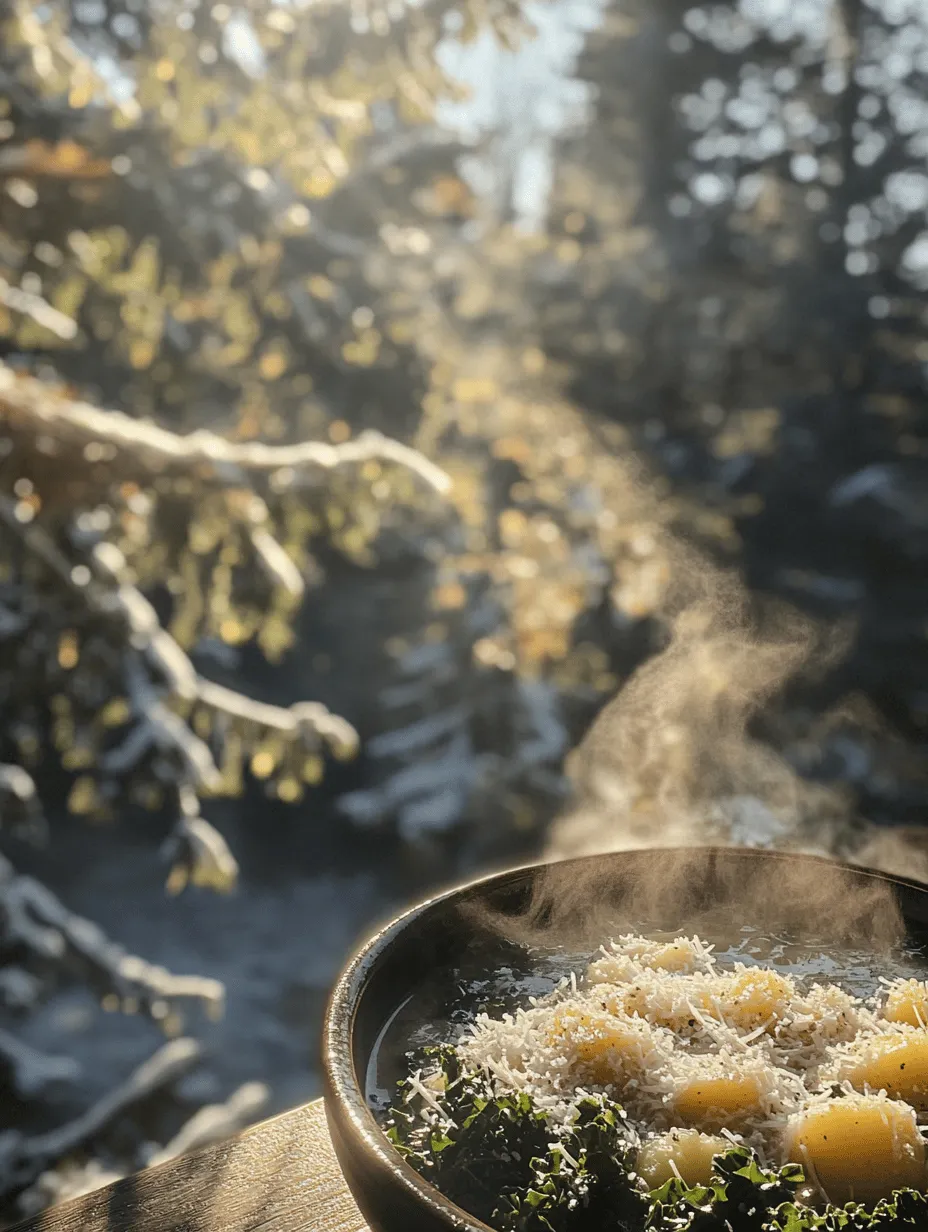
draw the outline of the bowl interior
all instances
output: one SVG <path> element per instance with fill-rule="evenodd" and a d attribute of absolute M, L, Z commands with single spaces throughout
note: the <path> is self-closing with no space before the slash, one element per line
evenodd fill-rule
<path fill-rule="evenodd" d="M 756 931 L 825 955 L 841 949 L 874 953 L 873 965 L 891 962 L 891 943 L 920 947 L 928 944 L 928 889 L 918 884 L 805 856 L 747 850 L 705 849 L 625 852 L 514 871 L 480 881 L 413 909 L 373 938 L 353 961 L 334 992 L 327 1017 L 325 1063 L 328 1097 L 342 1123 L 341 1150 L 365 1158 L 415 1197 L 442 1202 L 424 1180 L 402 1163 L 378 1127 L 376 1118 L 390 1099 L 395 1080 L 405 1072 L 408 1048 L 451 1038 L 478 1007 L 495 1013 L 549 990 L 568 970 L 580 968 L 603 940 L 624 931 L 697 933 L 723 951 Z M 475 1223 L 449 1222 L 448 1226 L 484 1227 Z"/>

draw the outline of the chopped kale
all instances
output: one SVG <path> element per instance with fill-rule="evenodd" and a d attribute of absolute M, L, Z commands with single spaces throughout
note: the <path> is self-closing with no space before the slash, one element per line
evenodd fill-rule
<path fill-rule="evenodd" d="M 735 1147 L 716 1158 L 711 1185 L 689 1187 L 677 1178 L 648 1193 L 641 1188 L 634 1169 L 638 1140 L 621 1106 L 601 1095 L 582 1101 L 571 1124 L 558 1126 L 524 1094 L 498 1095 L 484 1075 L 464 1070 L 452 1046 L 425 1049 L 421 1057 L 428 1095 L 423 1097 L 417 1080 L 404 1080 L 387 1125 L 387 1135 L 409 1163 L 454 1202 L 501 1232 L 897 1232 L 928 1231 L 928 1196 L 904 1189 L 870 1209 L 855 1205 L 814 1209 L 797 1200 L 806 1178 L 797 1164 L 769 1170 L 747 1148 Z"/>
<path fill-rule="evenodd" d="M 831 1207 L 823 1212 L 810 1212 L 808 1208 L 789 1205 L 777 1211 L 775 1219 L 769 1226 L 769 1232 L 911 1232 L 915 1229 L 928 1229 L 928 1198 L 925 1194 L 906 1188 L 894 1194 L 892 1198 L 881 1201 L 872 1210 L 852 1204 L 842 1208 Z"/>
<path fill-rule="evenodd" d="M 509 1194 L 491 1222 L 503 1232 L 563 1232 L 580 1227 L 629 1228 L 640 1226 L 647 1207 L 635 1184 L 633 1165 L 637 1140 L 621 1107 L 602 1097 L 584 1099 L 570 1125 L 552 1132 L 546 1155 L 533 1160 L 534 1180 L 529 1192 Z"/>
<path fill-rule="evenodd" d="M 402 1103 L 394 1107 L 387 1134 L 409 1163 L 453 1201 L 489 1223 L 495 1223 L 498 1209 L 503 1219 L 528 1201 L 527 1195 L 534 1191 L 540 1160 L 548 1161 L 552 1134 L 545 1114 L 535 1110 L 527 1095 L 497 1096 L 483 1076 L 462 1072 L 453 1049 L 441 1047 L 430 1056 L 441 1082 L 435 1084 L 441 1112 L 426 1121 L 420 1113 L 431 1108 L 410 1079 L 401 1084 Z M 528 1221 L 527 1216 L 519 1222 L 508 1222 L 506 1228 L 545 1228 L 545 1223 Z"/>

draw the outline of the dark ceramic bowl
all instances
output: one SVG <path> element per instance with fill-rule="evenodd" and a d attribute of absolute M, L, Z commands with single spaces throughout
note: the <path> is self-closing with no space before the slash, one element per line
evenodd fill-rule
<path fill-rule="evenodd" d="M 332 992 L 322 1036 L 326 1112 L 333 1145 L 352 1194 L 374 1232 L 489 1232 L 486 1225 L 449 1201 L 402 1160 L 381 1131 L 368 1099 L 370 1075 L 384 1037 L 405 1006 L 419 1002 L 432 984 L 448 985 L 449 973 L 459 969 L 495 971 L 525 953 L 526 919 L 551 942 L 594 950 L 617 922 L 632 927 L 646 918 L 649 925 L 693 932 L 707 912 L 732 924 L 808 931 L 839 941 L 875 937 L 901 921 L 911 939 L 924 943 L 928 936 L 928 889 L 920 884 L 807 856 L 745 849 L 651 849 L 589 857 L 506 872 L 448 891 L 408 911 L 369 940 L 351 961 Z"/>

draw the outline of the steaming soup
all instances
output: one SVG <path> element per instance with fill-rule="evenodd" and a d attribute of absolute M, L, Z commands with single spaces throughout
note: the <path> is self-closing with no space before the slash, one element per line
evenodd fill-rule
<path fill-rule="evenodd" d="M 738 1227 L 803 1232 L 830 1206 L 861 1203 L 853 1228 L 928 1227 L 926 1153 L 921 1124 L 928 1114 L 928 987 L 921 953 L 902 949 L 879 960 L 855 950 L 826 952 L 745 929 L 738 944 L 723 951 L 693 936 L 623 934 L 590 958 L 550 951 L 534 953 L 486 980 L 460 969 L 431 1006 L 407 1004 L 385 1034 L 371 1077 L 371 1101 L 383 1108 L 404 1037 L 406 1074 L 385 1122 L 396 1145 L 421 1172 L 454 1200 L 500 1229 L 684 1229 L 701 1209 L 706 1232 Z M 746 1203 L 758 1218 L 754 1223 L 731 1215 Z"/>

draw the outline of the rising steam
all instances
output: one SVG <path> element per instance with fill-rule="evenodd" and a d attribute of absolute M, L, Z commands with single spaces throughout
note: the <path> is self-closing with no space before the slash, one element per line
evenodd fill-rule
<path fill-rule="evenodd" d="M 524 902 L 496 909 L 482 898 L 463 909 L 475 925 L 523 945 L 554 943 L 578 950 L 594 950 L 606 938 L 630 931 L 733 939 L 745 923 L 769 936 L 785 936 L 823 946 L 862 945 L 878 953 L 901 941 L 907 932 L 893 883 L 888 878 L 867 876 L 831 859 L 774 851 L 764 858 L 743 848 L 689 847 L 607 854 L 597 860 L 567 860 L 548 863 L 531 882 Z"/>
<path fill-rule="evenodd" d="M 545 856 L 551 863 L 519 919 L 495 920 L 492 926 L 524 941 L 550 929 L 595 943 L 616 930 L 615 903 L 631 928 L 660 915 L 663 927 L 697 931 L 706 906 L 729 912 L 729 920 L 785 929 L 798 936 L 826 933 L 833 942 L 852 940 L 880 946 L 901 936 L 901 919 L 889 884 L 852 875 L 839 865 L 788 859 L 769 861 L 707 854 L 706 847 L 765 847 L 832 857 L 928 881 L 928 843 L 915 831 L 882 831 L 854 817 L 852 801 L 840 791 L 804 780 L 771 746 L 752 734 L 752 723 L 792 679 L 824 672 L 846 650 L 851 629 L 822 626 L 782 603 L 757 600 L 733 572 L 718 567 L 694 549 L 669 535 L 662 545 L 668 581 L 655 609 L 670 634 L 665 648 L 636 671 L 603 710 L 567 764 L 574 787 L 574 804 L 553 826 Z M 573 864 L 568 857 L 657 847 L 669 850 L 659 861 L 637 858 Z M 647 485 L 628 480 L 629 513 L 639 522 L 650 506 Z M 709 900 L 699 898 L 711 884 Z"/>
<path fill-rule="evenodd" d="M 637 847 L 716 843 L 801 846 L 805 849 L 830 850 L 846 809 L 839 797 L 803 781 L 771 747 L 750 734 L 750 723 L 796 674 L 822 671 L 846 645 L 846 632 L 824 631 L 794 610 L 780 604 L 756 605 L 735 574 L 721 569 L 676 543 L 668 553 L 672 583 L 664 598 L 662 613 L 670 634 L 666 648 L 639 669 L 601 713 L 568 764 L 576 795 L 575 807 L 554 826 L 548 854 L 552 857 Z M 806 823 L 815 818 L 815 833 Z"/>
<path fill-rule="evenodd" d="M 793 679 L 814 677 L 828 669 L 846 651 L 852 631 L 848 626 L 823 625 L 784 603 L 752 595 L 734 571 L 720 568 L 698 551 L 668 533 L 658 547 L 665 560 L 666 585 L 654 608 L 669 634 L 666 647 L 637 670 L 602 711 L 567 763 L 575 794 L 572 806 L 553 826 L 545 854 L 548 859 L 637 848 L 719 845 L 772 847 L 834 856 L 928 881 L 928 837 L 917 830 L 881 830 L 854 817 L 853 803 L 846 791 L 805 781 L 774 748 L 752 734 L 752 723 Z M 629 514 L 640 522 L 653 505 L 647 483 L 628 475 Z"/>

